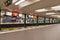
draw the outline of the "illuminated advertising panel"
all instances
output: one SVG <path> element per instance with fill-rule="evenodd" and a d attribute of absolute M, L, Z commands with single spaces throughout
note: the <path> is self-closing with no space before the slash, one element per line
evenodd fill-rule
<path fill-rule="evenodd" d="M 53 20 L 51 19 L 53 18 L 50 18 L 50 22 L 51 24 Z"/>
<path fill-rule="evenodd" d="M 38 20 L 39 23 L 44 23 L 44 18 L 43 17 L 39 17 Z"/>
<path fill-rule="evenodd" d="M 46 18 L 45 22 L 48 23 L 49 23 L 49 18 Z"/>
<path fill-rule="evenodd" d="M 36 23 L 37 21 L 36 16 L 32 15 L 27 15 L 26 22 L 27 23 L 31 23 L 29 24 L 33 23 Z"/>
<path fill-rule="evenodd" d="M 19 14 L 19 17 L 24 18 L 25 18 L 23 14 Z"/>
<path fill-rule="evenodd" d="M 6 15 L 11 16 L 12 16 L 12 12 L 6 12 Z"/>

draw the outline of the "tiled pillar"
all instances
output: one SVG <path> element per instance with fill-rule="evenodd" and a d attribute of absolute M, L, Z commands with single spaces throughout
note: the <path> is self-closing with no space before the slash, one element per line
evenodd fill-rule
<path fill-rule="evenodd" d="M 0 18 L 1 16 L 1 7 L 0 9 Z M 0 25 L 0 29 L 1 31 L 1 27 Z M 1 17 L 0 19 L 1 21 Z M 1 26 L 1 22 L 0 24 Z"/>
<path fill-rule="evenodd" d="M 44 17 L 44 23 L 46 23 L 46 17 Z"/>
<path fill-rule="evenodd" d="M 24 14 L 24 18 L 25 16 L 24 21 L 24 28 L 26 28 L 26 14 Z"/>
<path fill-rule="evenodd" d="M 50 17 L 49 19 L 49 24 L 50 22 Z"/>
<path fill-rule="evenodd" d="M 36 24 L 38 27 L 38 15 L 37 18 L 37 24 Z"/>

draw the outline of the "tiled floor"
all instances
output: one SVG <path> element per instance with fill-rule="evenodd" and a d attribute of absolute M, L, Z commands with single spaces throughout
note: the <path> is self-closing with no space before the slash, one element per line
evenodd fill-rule
<path fill-rule="evenodd" d="M 13 31 L 11 32 L 10 30 L 10 33 L 3 33 L 3 35 L 0 31 L 1 35 L 0 33 L 0 40 L 60 40 L 60 24 L 54 24 L 56 25 L 51 25 L 47 26 L 49 25 L 44 26 L 40 26 L 35 28 L 29 28 L 25 29 L 25 28 L 17 30 L 14 30 L 14 33 Z"/>

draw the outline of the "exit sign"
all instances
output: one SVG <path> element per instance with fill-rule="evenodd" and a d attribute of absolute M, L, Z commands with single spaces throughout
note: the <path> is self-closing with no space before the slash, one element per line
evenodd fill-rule
<path fill-rule="evenodd" d="M 8 6 L 12 4 L 12 0 L 7 0 L 4 4 L 6 5 L 4 6 Z"/>

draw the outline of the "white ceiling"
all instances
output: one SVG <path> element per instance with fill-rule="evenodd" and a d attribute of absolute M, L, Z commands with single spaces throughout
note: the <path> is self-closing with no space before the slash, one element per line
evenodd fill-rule
<path fill-rule="evenodd" d="M 37 10 L 37 9 L 42 9 L 45 8 L 49 10 L 50 9 L 50 7 L 57 6 L 57 5 L 60 5 L 60 0 L 40 0 L 40 1 L 33 3 L 34 0 L 26 0 L 32 2 L 32 4 L 22 7 L 20 6 L 21 4 L 18 5 L 14 5 L 15 3 L 18 2 L 19 0 L 16 0 L 16 2 L 14 1 L 15 3 L 14 3 L 8 7 L 8 10 L 10 8 L 10 9 L 15 9 L 16 8 L 16 9 L 19 9 L 19 8 L 25 11 L 24 12 L 26 12 L 28 15 L 30 13 L 36 14 L 40 16 L 52 17 L 48 15 L 45 15 L 45 13 L 50 13 L 50 12 L 54 12 L 58 14 L 55 14 L 55 15 L 60 15 L 60 10 L 58 11 L 51 10 L 46 12 L 35 12 L 35 10 Z M 2 8 L 5 8 L 5 5 L 3 3 L 4 3 L 4 1 L 6 1 L 6 0 L 0 0 L 0 5 Z M 55 18 L 57 18 L 56 16 Z M 2 5 L 3 4 L 3 5 Z"/>
<path fill-rule="evenodd" d="M 58 11 L 50 10 L 50 6 L 51 7 L 55 6 L 60 5 L 60 0 L 41 0 L 38 2 L 33 4 L 22 8 L 25 12 L 29 13 L 30 12 L 35 13 L 40 16 L 52 17 L 48 15 L 45 15 L 45 13 L 51 12 L 55 12 L 56 14 L 54 15 L 60 15 L 60 10 Z M 38 9 L 42 9 L 45 8 L 51 11 L 43 12 L 36 12 L 34 11 Z M 56 17 L 55 16 L 55 18 L 56 18 Z"/>

